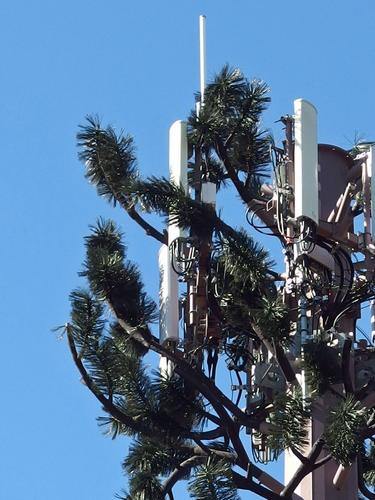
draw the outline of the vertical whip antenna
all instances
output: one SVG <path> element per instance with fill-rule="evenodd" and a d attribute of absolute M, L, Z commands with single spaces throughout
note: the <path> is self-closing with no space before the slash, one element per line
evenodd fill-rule
<path fill-rule="evenodd" d="M 199 19 L 199 31 L 200 53 L 200 89 L 201 99 L 200 104 L 203 105 L 204 101 L 204 95 L 206 84 L 206 16 L 200 14 Z"/>

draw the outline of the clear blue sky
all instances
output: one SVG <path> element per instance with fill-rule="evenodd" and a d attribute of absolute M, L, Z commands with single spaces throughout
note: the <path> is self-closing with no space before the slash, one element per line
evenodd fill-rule
<path fill-rule="evenodd" d="M 262 78 L 271 86 L 272 102 L 264 124 L 269 127 L 283 114 L 292 112 L 292 99 L 305 96 L 319 108 L 319 140 L 349 148 L 357 130 L 368 140 L 375 139 L 374 92 L 375 4 L 373 0 L 316 0 L 309 2 L 298 0 L 204 0 L 168 0 L 131 2 L 127 0 L 2 0 L 0 7 L 0 45 L 1 49 L 0 108 L 1 217 L 0 276 L 2 318 L 0 371 L 2 383 L 0 439 L 0 498 L 6 500 L 108 500 L 126 484 L 119 465 L 126 452 L 126 440 L 112 441 L 102 436 L 95 419 L 102 411 L 80 381 L 64 342 L 58 342 L 49 329 L 68 320 L 68 293 L 80 283 L 77 273 L 83 260 L 82 238 L 98 215 L 115 217 L 125 230 L 130 256 L 141 264 L 150 292 L 155 293 L 157 280 L 156 257 L 157 245 L 145 239 L 124 215 L 109 208 L 84 181 L 81 166 L 76 159 L 75 133 L 87 113 L 99 113 L 103 120 L 134 134 L 138 148 L 140 166 L 144 174 L 167 174 L 167 140 L 169 124 L 186 116 L 193 105 L 193 93 L 198 87 L 198 15 L 207 14 L 208 75 L 212 75 L 226 62 L 241 68 L 247 76 Z M 276 137 L 280 136 L 280 126 L 275 125 Z"/>

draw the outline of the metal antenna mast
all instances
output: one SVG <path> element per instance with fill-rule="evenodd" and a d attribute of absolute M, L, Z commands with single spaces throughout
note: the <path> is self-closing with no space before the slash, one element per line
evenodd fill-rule
<path fill-rule="evenodd" d="M 303 455 L 310 453 L 324 431 L 329 412 L 348 391 L 357 391 L 375 377 L 375 358 L 372 346 L 356 337 L 356 322 L 360 317 L 360 302 L 374 297 L 371 289 L 361 297 L 355 292 L 371 280 L 374 274 L 374 212 L 370 211 L 375 198 L 375 163 L 373 159 L 374 143 L 357 145 L 358 153 L 353 155 L 335 146 L 317 143 L 317 112 L 313 105 L 304 99 L 296 99 L 294 103 L 294 115 L 283 117 L 286 134 L 283 150 L 276 149 L 275 178 L 272 186 L 264 186 L 263 191 L 269 193 L 267 206 L 254 200 L 252 210 L 283 240 L 286 268 L 284 276 L 285 283 L 280 289 L 294 325 L 294 346 L 288 354 L 298 384 L 284 372 L 287 384 L 283 390 L 282 385 L 274 383 L 273 391 L 300 389 L 304 398 L 310 397 L 310 385 L 306 379 L 304 365 L 305 349 L 320 342 L 333 354 L 340 357 L 343 367 L 343 380 L 333 383 L 333 392 L 314 399 L 308 437 L 309 443 Z M 352 500 L 357 498 L 358 478 L 356 459 L 350 466 L 340 466 L 332 459 L 306 476 L 299 484 L 296 480 L 301 463 L 294 452 L 287 450 L 285 456 L 285 485 L 289 484 L 294 499 L 313 500 Z M 360 403 L 365 408 L 373 408 L 375 397 L 369 393 Z M 262 380 L 254 385 L 263 390 L 271 386 Z M 324 461 L 328 453 L 323 449 L 318 458 Z M 263 456 L 267 445 L 267 436 L 263 435 Z M 353 255 L 362 254 L 363 258 L 353 262 Z M 357 216 L 356 228 L 360 231 L 355 233 L 354 220 Z M 370 313 L 373 318 L 373 300 Z M 375 326 L 372 318 L 371 329 Z M 256 444 L 261 449 L 259 440 Z"/>
<path fill-rule="evenodd" d="M 208 357 L 216 367 L 217 349 L 217 342 L 211 342 L 212 333 L 217 338 L 217 332 L 212 331 L 218 324 L 210 318 L 207 291 L 208 272 L 211 238 L 211 234 L 199 240 L 196 235 L 186 233 L 174 223 L 170 223 L 168 230 L 168 248 L 164 245 L 160 253 L 159 264 L 161 280 L 160 285 L 160 338 L 172 347 L 182 342 L 184 349 L 195 361 L 199 366 L 203 362 L 203 344 L 210 353 Z M 170 180 L 176 184 L 181 185 L 188 194 L 187 172 L 188 167 L 187 127 L 184 121 L 177 121 L 171 126 L 169 140 Z M 211 181 L 208 170 L 203 164 L 200 148 L 195 148 L 193 153 L 194 165 L 194 187 L 196 200 L 214 206 L 216 202 L 216 183 Z M 197 114 L 203 109 L 206 83 L 206 17 L 202 15 L 199 18 L 199 34 L 200 100 L 197 104 Z M 187 299 L 185 303 L 179 302 L 179 281 L 186 282 L 187 286 Z M 171 373 L 173 367 L 165 358 L 161 358 L 161 371 L 166 374 Z M 183 311 L 184 327 L 183 338 L 179 337 L 179 310 Z"/>
<path fill-rule="evenodd" d="M 200 14 L 199 19 L 199 42 L 200 64 L 200 86 L 201 102 L 202 106 L 204 101 L 204 96 L 206 85 L 206 16 Z"/>

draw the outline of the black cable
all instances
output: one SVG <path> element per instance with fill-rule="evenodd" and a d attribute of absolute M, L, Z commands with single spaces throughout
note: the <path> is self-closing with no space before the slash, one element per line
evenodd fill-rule
<path fill-rule="evenodd" d="M 372 343 L 369 337 L 365 331 L 357 325 L 356 326 L 356 330 L 357 330 L 363 335 L 370 345 L 372 344 Z"/>
<path fill-rule="evenodd" d="M 340 270 L 340 287 L 337 293 L 335 298 L 334 305 L 335 307 L 339 302 L 341 303 L 344 301 L 347 294 L 344 290 L 345 280 L 345 273 L 343 264 L 340 257 L 339 258 L 339 253 L 337 249 L 333 249 L 333 250 L 332 254 L 336 262 L 339 266 Z"/>
<path fill-rule="evenodd" d="M 261 234 L 269 236 L 275 236 L 279 238 L 280 238 L 280 236 L 271 232 L 266 232 L 261 230 L 264 229 L 269 229 L 273 228 L 277 229 L 276 225 L 269 226 L 265 225 L 258 225 L 254 223 L 254 219 L 257 213 L 264 209 L 264 207 L 259 207 L 258 209 L 254 210 L 247 209 L 246 214 L 246 219 L 249 224 L 250 225 L 258 232 Z M 249 214 L 251 211 L 251 217 L 249 220 Z"/>
<path fill-rule="evenodd" d="M 355 272 L 353 263 L 351 259 L 349 254 L 344 249 L 340 247 L 339 250 L 342 254 L 348 264 L 350 274 L 349 285 L 348 284 L 349 289 L 352 287 L 354 279 Z"/>
<path fill-rule="evenodd" d="M 340 274 L 339 277 L 340 281 L 339 285 L 339 289 L 335 296 L 333 305 L 331 309 L 325 316 L 324 321 L 324 325 L 327 330 L 334 325 L 337 315 L 339 307 L 339 303 L 342 304 L 342 301 L 339 302 L 342 296 L 342 289 L 344 285 L 344 268 L 342 263 L 331 243 L 327 241 L 320 237 L 317 238 L 318 245 L 329 252 L 334 258 L 340 270 Z"/>
<path fill-rule="evenodd" d="M 372 295 L 364 297 L 361 297 L 348 303 L 345 308 L 340 311 L 336 317 L 332 326 L 335 327 L 338 322 L 345 313 L 351 309 L 354 305 L 363 303 L 363 302 L 374 299 L 375 298 L 375 294 L 373 293 Z"/>
<path fill-rule="evenodd" d="M 364 302 L 371 300 L 375 297 L 375 290 L 372 289 L 372 290 L 367 293 L 363 294 L 357 292 L 356 294 L 351 296 L 349 300 L 342 304 L 342 306 L 335 319 L 334 322 L 333 326 L 335 326 L 342 316 L 355 305 L 359 305 Z"/>

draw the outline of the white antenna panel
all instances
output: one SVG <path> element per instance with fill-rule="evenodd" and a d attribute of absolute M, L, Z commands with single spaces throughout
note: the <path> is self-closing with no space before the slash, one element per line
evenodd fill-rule
<path fill-rule="evenodd" d="M 298 99 L 294 101 L 294 134 L 295 138 L 294 153 L 295 185 L 295 218 L 306 217 L 312 220 L 317 224 L 319 223 L 319 197 L 318 174 L 318 158 L 317 135 L 317 112 L 315 107 L 309 101 L 302 99 Z"/>
<path fill-rule="evenodd" d="M 370 181 L 371 183 L 371 233 L 372 241 L 375 242 L 375 144 L 371 144 L 368 154 L 367 160 L 368 170 L 368 174 L 371 179 Z"/>
<path fill-rule="evenodd" d="M 204 101 L 204 96 L 206 85 L 206 17 L 202 14 L 199 18 L 199 31 L 200 63 L 200 85 L 201 101 L 202 105 Z"/>
<path fill-rule="evenodd" d="M 208 204 L 215 205 L 216 203 L 216 183 L 210 182 L 202 182 L 201 191 L 201 201 Z"/>
<path fill-rule="evenodd" d="M 175 184 L 182 187 L 187 194 L 188 189 L 188 181 L 187 177 L 188 165 L 187 127 L 185 122 L 178 120 L 171 125 L 169 133 L 169 160 L 170 180 Z M 186 237 L 185 231 L 174 224 L 169 224 L 169 244 L 178 237 Z"/>
<path fill-rule="evenodd" d="M 160 276 L 159 299 L 159 334 L 160 342 L 163 343 L 168 340 L 178 340 L 179 336 L 179 300 L 178 281 L 177 276 L 172 267 L 169 253 L 169 249 L 167 245 L 162 245 L 159 251 L 159 270 Z"/>

